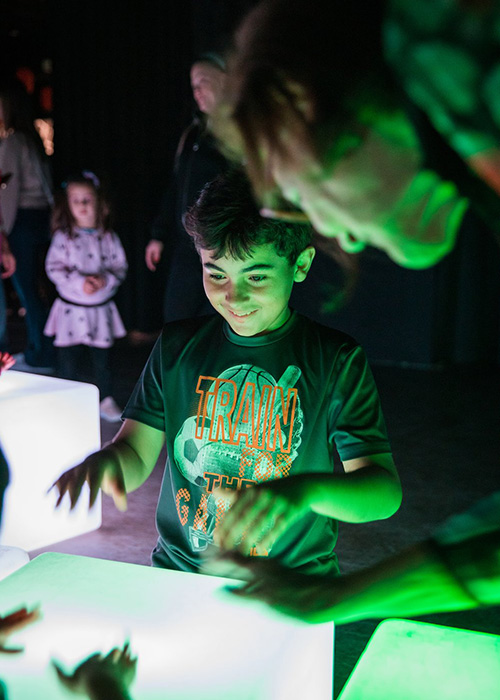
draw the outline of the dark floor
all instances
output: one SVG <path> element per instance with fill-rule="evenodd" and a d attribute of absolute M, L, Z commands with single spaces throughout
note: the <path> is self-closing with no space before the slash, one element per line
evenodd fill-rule
<path fill-rule="evenodd" d="M 387 521 L 360 525 L 340 524 L 338 551 L 342 569 L 348 571 L 370 564 L 381 558 L 425 537 L 446 517 L 467 507 L 480 497 L 500 487 L 499 461 L 500 449 L 500 373 L 498 369 L 450 369 L 438 371 L 375 367 L 374 371 L 380 392 L 395 456 L 404 488 L 404 500 L 400 511 Z M 73 553 L 147 565 L 156 538 L 154 515 L 162 472 L 161 458 L 150 479 L 136 492 L 130 495 L 127 514 L 118 513 L 106 497 L 103 506 L 103 524 L 100 530 L 50 547 L 51 551 Z M 335 674 L 335 696 L 340 691 L 377 623 L 370 621 L 338 627 L 336 631 Z M 117 378 L 116 399 L 124 405 L 150 349 L 150 345 L 135 346 L 125 339 L 115 347 Z M 472 612 L 435 615 L 421 619 L 442 624 L 500 634 L 500 607 Z M 115 434 L 116 425 L 102 422 L 102 439 L 105 443 Z M 46 550 L 31 552 L 32 557 Z"/>

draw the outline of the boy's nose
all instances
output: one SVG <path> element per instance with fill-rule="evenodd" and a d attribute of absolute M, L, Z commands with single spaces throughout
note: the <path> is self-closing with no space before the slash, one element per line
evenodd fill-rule
<path fill-rule="evenodd" d="M 231 285 L 226 291 L 226 301 L 233 305 L 238 304 L 244 302 L 248 299 L 248 293 L 246 287 L 241 285 Z"/>

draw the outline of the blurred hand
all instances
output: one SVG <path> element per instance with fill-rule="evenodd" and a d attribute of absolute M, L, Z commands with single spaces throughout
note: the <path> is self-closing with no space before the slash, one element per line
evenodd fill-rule
<path fill-rule="evenodd" d="M 231 492 L 231 496 L 234 500 L 232 505 L 223 517 L 215 533 L 215 541 L 224 549 L 237 549 L 247 555 L 257 544 L 259 552 L 265 554 L 279 537 L 292 525 L 309 511 L 309 505 L 307 497 L 307 479 L 300 475 L 280 479 L 267 481 L 237 492 Z M 225 490 L 220 497 L 227 498 L 229 493 Z"/>
<path fill-rule="evenodd" d="M 73 693 L 90 694 L 94 698 L 102 698 L 108 700 L 110 691 L 114 690 L 113 697 L 128 697 L 127 690 L 133 682 L 136 674 L 137 658 L 132 657 L 127 641 L 122 649 L 114 648 L 105 656 L 99 653 L 94 654 L 80 664 L 72 674 L 66 674 L 54 659 L 52 663 L 62 684 Z"/>
<path fill-rule="evenodd" d="M 2 279 L 8 278 L 14 274 L 16 270 L 16 260 L 14 256 L 8 247 L 3 247 L 2 253 L 0 257 L 1 265 L 3 267 L 3 271 L 1 274 Z"/>
<path fill-rule="evenodd" d="M 160 261 L 164 248 L 164 244 L 160 241 L 155 239 L 151 239 L 148 244 L 145 251 L 145 261 L 147 266 L 150 271 L 156 271 L 156 267 Z"/>
<path fill-rule="evenodd" d="M 104 275 L 87 275 L 84 282 L 83 289 L 84 293 L 88 294 L 92 294 L 96 292 L 105 286 L 106 281 Z"/>
<path fill-rule="evenodd" d="M 4 617 L 0 616 L 0 653 L 19 653 L 23 651 L 23 648 L 14 648 L 5 646 L 7 640 L 10 635 L 37 621 L 41 616 L 40 609 L 37 607 L 30 611 L 25 607 L 21 607 L 16 611 Z"/>
<path fill-rule="evenodd" d="M 112 496 L 116 508 L 121 511 L 127 511 L 127 498 L 122 470 L 118 459 L 110 446 L 101 450 L 89 456 L 80 464 L 62 474 L 54 483 L 49 490 L 56 488 L 59 493 L 56 508 L 60 506 L 65 494 L 69 494 L 71 505 L 71 511 L 75 507 L 80 497 L 84 482 L 88 483 L 90 489 L 89 508 L 93 506 L 97 497 L 100 487 L 106 495 Z"/>
<path fill-rule="evenodd" d="M 13 356 L 6 352 L 0 352 L 0 375 L 4 371 L 8 370 L 14 365 L 16 361 Z"/>
<path fill-rule="evenodd" d="M 342 577 L 320 576 L 297 572 L 270 559 L 247 557 L 235 552 L 229 552 L 221 555 L 221 560 L 230 562 L 244 572 L 249 580 L 240 587 L 230 587 L 226 589 L 236 596 L 263 601 L 280 612 L 292 617 L 311 623 L 320 623 L 335 620 L 335 605 L 346 596 L 345 586 Z"/>

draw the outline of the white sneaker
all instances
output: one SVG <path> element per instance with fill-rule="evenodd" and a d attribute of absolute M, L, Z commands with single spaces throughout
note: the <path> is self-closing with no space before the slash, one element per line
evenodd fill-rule
<path fill-rule="evenodd" d="M 121 420 L 122 411 L 115 401 L 112 396 L 108 396 L 100 402 L 100 416 L 104 419 L 110 422 L 117 422 Z"/>

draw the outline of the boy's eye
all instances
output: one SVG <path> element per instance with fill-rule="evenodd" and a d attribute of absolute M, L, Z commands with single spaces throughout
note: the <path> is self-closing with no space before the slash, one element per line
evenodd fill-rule
<path fill-rule="evenodd" d="M 253 282 L 261 282 L 265 280 L 267 276 L 263 275 L 251 275 L 249 279 Z"/>
<path fill-rule="evenodd" d="M 216 281 L 220 281 L 226 278 L 221 274 L 211 273 L 210 272 L 209 277 L 210 279 Z"/>

